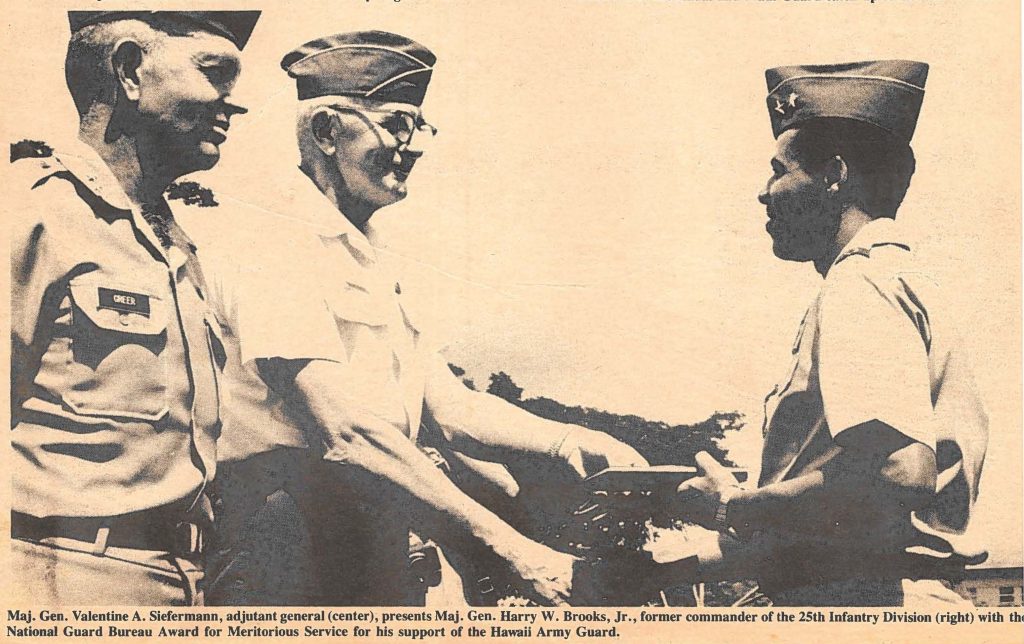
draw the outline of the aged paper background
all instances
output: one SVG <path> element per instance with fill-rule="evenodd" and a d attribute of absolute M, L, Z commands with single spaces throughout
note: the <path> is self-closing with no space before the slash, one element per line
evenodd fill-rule
<path fill-rule="evenodd" d="M 990 416 L 990 441 L 973 530 L 990 548 L 990 564 L 1020 566 L 1022 556 L 1020 118 L 1019 4 L 1010 0 L 735 0 L 506 1 L 362 0 L 247 2 L 191 2 L 189 9 L 261 8 L 264 13 L 243 56 L 244 70 L 236 95 L 252 112 L 234 121 L 218 167 L 194 178 L 218 192 L 256 201 L 294 168 L 293 87 L 277 63 L 295 45 L 328 33 L 375 28 L 402 33 L 430 47 L 439 57 L 424 109 L 441 132 L 410 180 L 410 197 L 379 215 L 380 241 L 402 268 L 403 283 L 419 319 L 448 346 L 448 356 L 479 381 L 503 369 L 530 395 L 673 422 L 696 421 L 716 410 L 738 410 L 746 415 L 747 428 L 729 443 L 733 460 L 756 471 L 760 446 L 761 400 L 785 365 L 797 324 L 819 281 L 811 266 L 781 263 L 772 254 L 757 193 L 767 178 L 774 143 L 764 106 L 766 66 L 887 58 L 917 59 L 932 65 L 914 143 L 919 166 L 899 216 L 957 305 Z M 56 143 L 73 135 L 77 121 L 62 75 L 68 8 L 139 8 L 127 2 L 44 3 L 14 0 L 5 11 L 3 129 L 8 141 L 33 138 Z M 658 638 L 762 638 L 766 631 L 713 627 L 659 631 Z M 147 3 L 146 8 L 184 8 L 181 4 Z M 913 629 L 905 639 L 925 638 L 927 630 Z M 878 636 L 845 629 L 843 637 Z"/>

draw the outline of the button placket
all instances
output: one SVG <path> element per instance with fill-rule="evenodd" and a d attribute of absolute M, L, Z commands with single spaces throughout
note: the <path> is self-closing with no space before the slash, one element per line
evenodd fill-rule
<path fill-rule="evenodd" d="M 800 349 L 807 321 L 815 307 L 813 303 L 805 312 L 800 322 L 794 342 L 791 348 L 791 364 L 785 377 L 776 383 L 764 400 L 764 414 L 762 432 L 764 436 L 768 435 L 771 420 L 777 410 L 782 399 L 790 388 L 800 365 Z"/>

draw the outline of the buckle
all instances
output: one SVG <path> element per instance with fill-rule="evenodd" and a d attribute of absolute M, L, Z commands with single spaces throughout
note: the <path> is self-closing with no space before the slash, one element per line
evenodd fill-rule
<path fill-rule="evenodd" d="M 437 547 L 431 543 L 409 553 L 409 569 L 413 576 L 422 584 L 428 587 L 432 587 L 440 585 L 442 578 L 441 566 Z"/>
<path fill-rule="evenodd" d="M 174 527 L 172 541 L 175 550 L 180 553 L 189 555 L 202 553 L 204 544 L 204 536 L 203 532 L 197 524 L 189 522 L 178 522 Z"/>
<path fill-rule="evenodd" d="M 486 595 L 496 591 L 496 589 L 490 576 L 485 576 L 477 579 L 478 591 L 481 595 Z"/>

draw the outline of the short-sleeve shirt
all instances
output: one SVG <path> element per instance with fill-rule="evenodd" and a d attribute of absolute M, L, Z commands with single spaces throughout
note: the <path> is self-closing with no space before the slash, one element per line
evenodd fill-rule
<path fill-rule="evenodd" d="M 50 158 L 18 160 L 14 165 L 17 210 L 12 215 L 12 384 L 13 510 L 37 516 L 111 516 L 172 504 L 193 505 L 216 472 L 215 442 L 220 428 L 217 380 L 224 356 L 216 320 L 208 306 L 194 246 L 180 228 L 171 223 L 171 248 L 164 249 L 103 161 L 85 144 L 71 144 Z"/>
<path fill-rule="evenodd" d="M 352 374 L 346 381 L 343 404 L 373 413 L 415 441 L 421 421 L 425 383 L 425 344 L 400 303 L 400 286 L 383 267 L 376 250 L 364 234 L 343 216 L 309 179 L 297 172 L 289 190 L 272 206 L 258 211 L 250 206 L 218 194 L 219 208 L 188 224 L 202 251 L 207 278 L 217 301 L 228 354 L 224 425 L 218 448 L 221 461 L 237 461 L 282 447 L 319 449 L 319 438 L 307 435 L 309 425 L 294 406 L 266 383 L 256 365 L 260 359 L 325 360 L 340 364 Z"/>
<path fill-rule="evenodd" d="M 949 308 L 938 286 L 923 270 L 893 220 L 879 219 L 866 224 L 841 252 L 830 269 L 819 292 L 805 314 L 792 349 L 792 361 L 781 380 L 766 398 L 760 486 L 791 479 L 826 467 L 838 455 L 837 436 L 868 421 L 879 421 L 935 451 L 938 475 L 933 501 L 926 509 L 909 514 L 891 543 L 881 534 L 878 542 L 862 541 L 865 553 L 887 556 L 903 551 L 942 558 L 960 550 L 976 496 L 987 443 L 988 420 Z M 814 554 L 797 552 L 800 562 L 776 561 L 780 568 L 798 566 L 814 569 Z M 824 543 L 823 557 L 836 557 Z"/>

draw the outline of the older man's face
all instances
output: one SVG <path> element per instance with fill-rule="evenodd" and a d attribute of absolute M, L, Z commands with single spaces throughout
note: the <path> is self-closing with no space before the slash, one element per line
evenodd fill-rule
<path fill-rule="evenodd" d="M 407 180 L 416 162 L 423 154 L 421 144 L 428 135 L 417 128 L 429 129 L 423 123 L 420 107 L 404 103 L 381 103 L 370 106 L 350 107 L 341 105 L 337 111 L 339 128 L 336 143 L 335 160 L 346 190 L 350 196 L 364 203 L 379 208 L 398 202 L 407 195 Z"/>
<path fill-rule="evenodd" d="M 828 198 L 826 181 L 822 174 L 808 170 L 798 156 L 793 144 L 797 129 L 786 130 L 778 139 L 776 153 L 771 162 L 773 173 L 757 199 L 766 207 L 768 220 L 765 228 L 773 239 L 773 253 L 780 259 L 794 261 L 811 261 L 825 257 L 836 234 L 839 220 L 835 204 Z"/>
<path fill-rule="evenodd" d="M 190 36 L 178 37 L 159 34 L 157 40 L 144 55 L 138 71 L 140 92 L 138 110 L 145 136 L 150 138 L 158 158 L 151 161 L 168 165 L 176 176 L 213 167 L 220 158 L 219 145 L 225 141 L 231 116 L 246 111 L 228 100 L 240 70 L 238 50 L 229 40 L 207 33 L 196 33 Z"/>

